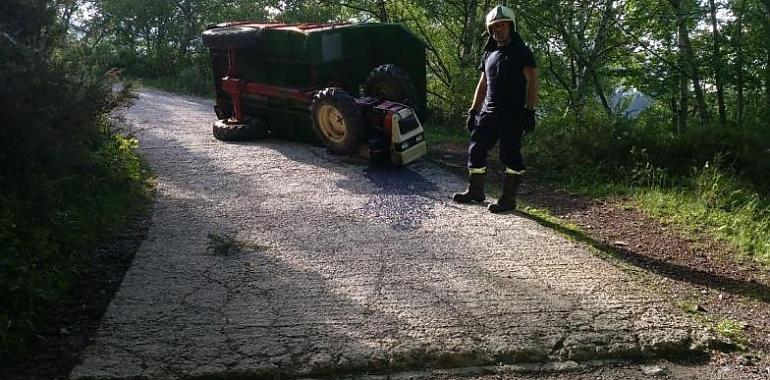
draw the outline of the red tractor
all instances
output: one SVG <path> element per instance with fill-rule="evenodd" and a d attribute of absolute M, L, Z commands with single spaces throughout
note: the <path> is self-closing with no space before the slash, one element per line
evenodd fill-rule
<path fill-rule="evenodd" d="M 404 166 L 426 154 L 423 128 L 418 118 L 424 114 L 426 100 L 425 49 L 421 41 L 398 24 L 272 24 L 240 22 L 221 24 L 206 30 L 202 35 L 203 42 L 210 50 L 217 97 L 215 109 L 219 119 L 214 125 L 214 137 L 227 141 L 260 138 L 268 135 L 304 141 L 319 141 L 335 154 L 362 155 Z"/>

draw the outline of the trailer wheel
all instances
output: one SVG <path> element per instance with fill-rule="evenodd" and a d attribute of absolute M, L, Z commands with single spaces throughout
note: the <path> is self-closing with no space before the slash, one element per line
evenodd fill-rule
<path fill-rule="evenodd" d="M 357 151 L 365 136 L 365 126 L 360 112 L 355 103 L 355 99 L 342 89 L 336 88 L 326 88 L 315 94 L 311 106 L 311 112 L 314 131 L 323 144 L 333 153 L 348 155 L 354 155 Z"/>
<path fill-rule="evenodd" d="M 219 120 L 214 123 L 213 128 L 213 134 L 216 139 L 223 141 L 243 141 L 264 138 L 267 134 L 267 128 L 261 120 L 256 119 L 244 124 L 229 124 L 224 120 Z"/>
<path fill-rule="evenodd" d="M 377 67 L 370 73 L 364 83 L 364 95 L 376 98 L 401 103 L 411 107 L 416 107 L 417 97 L 415 86 L 407 73 L 397 66 L 392 64 L 386 64 Z"/>
<path fill-rule="evenodd" d="M 207 30 L 202 33 L 202 41 L 204 46 L 216 49 L 231 49 L 257 45 L 261 33 L 261 29 L 247 26 L 229 26 Z"/>
<path fill-rule="evenodd" d="M 229 98 L 227 99 L 217 99 L 216 103 L 214 106 L 215 113 L 218 119 L 225 120 L 233 116 L 233 107 L 232 102 Z"/>

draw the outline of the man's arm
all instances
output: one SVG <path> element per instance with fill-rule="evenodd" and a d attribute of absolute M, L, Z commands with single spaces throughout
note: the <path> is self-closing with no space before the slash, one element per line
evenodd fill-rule
<path fill-rule="evenodd" d="M 471 109 L 475 111 L 479 111 L 486 95 L 487 87 L 486 77 L 484 72 L 482 72 L 478 83 L 475 92 L 473 102 Z"/>
<path fill-rule="evenodd" d="M 527 96 L 526 103 L 525 107 L 530 110 L 534 110 L 538 103 L 538 94 L 539 88 L 538 71 L 536 67 L 525 67 L 523 71 L 524 71 L 524 75 L 527 81 Z"/>

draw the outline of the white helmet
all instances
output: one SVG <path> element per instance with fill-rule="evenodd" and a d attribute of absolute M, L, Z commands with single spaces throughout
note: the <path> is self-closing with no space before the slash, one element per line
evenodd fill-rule
<path fill-rule="evenodd" d="M 513 25 L 512 31 L 516 31 L 516 23 L 514 11 L 506 6 L 498 5 L 489 12 L 486 16 L 486 27 L 489 31 L 490 26 L 496 23 L 501 22 L 511 22 Z"/>

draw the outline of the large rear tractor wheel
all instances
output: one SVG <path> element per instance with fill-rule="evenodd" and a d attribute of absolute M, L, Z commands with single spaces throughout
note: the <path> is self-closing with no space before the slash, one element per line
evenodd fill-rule
<path fill-rule="evenodd" d="M 267 134 L 267 129 L 264 123 L 258 119 L 254 119 L 247 123 L 243 124 L 229 124 L 224 120 L 219 120 L 214 123 L 213 128 L 213 134 L 216 139 L 223 141 L 244 141 L 264 138 Z"/>
<path fill-rule="evenodd" d="M 377 67 L 370 73 L 364 83 L 364 94 L 371 97 L 401 103 L 411 107 L 416 107 L 417 103 L 417 95 L 415 87 L 411 79 L 408 74 L 397 66 L 392 64 L 386 64 Z"/>
<path fill-rule="evenodd" d="M 365 136 L 365 128 L 363 119 L 353 97 L 343 90 L 338 88 L 326 88 L 315 94 L 311 106 L 311 112 L 314 130 L 321 141 L 331 152 L 346 155 L 355 155 Z"/>

